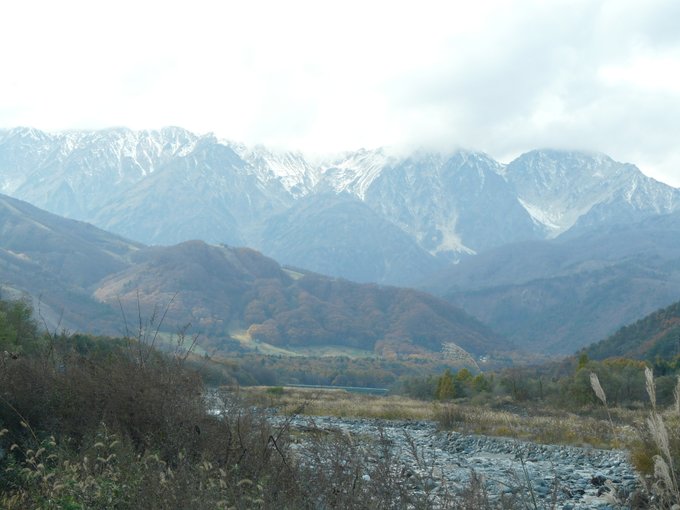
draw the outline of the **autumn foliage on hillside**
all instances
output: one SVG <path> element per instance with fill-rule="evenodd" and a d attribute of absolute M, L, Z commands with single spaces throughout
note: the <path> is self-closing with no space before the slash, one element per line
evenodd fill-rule
<path fill-rule="evenodd" d="M 112 305 L 120 303 L 128 316 L 137 317 L 140 308 L 148 316 L 159 303 L 170 303 L 167 318 L 179 326 L 189 323 L 204 336 L 225 339 L 233 328 L 246 330 L 254 340 L 278 346 L 303 347 L 330 345 L 344 346 L 393 355 L 441 352 L 442 343 L 451 342 L 476 355 L 498 350 L 502 342 L 499 337 L 461 310 L 442 300 L 414 290 L 355 283 L 304 272 L 287 271 L 270 259 L 253 250 L 211 246 L 197 241 L 171 247 L 151 248 L 137 254 L 133 266 L 106 279 L 94 293 L 99 299 Z"/>
<path fill-rule="evenodd" d="M 615 356 L 623 356 L 641 359 L 653 360 L 658 357 L 670 357 L 680 354 L 680 301 L 670 306 L 659 310 L 636 322 L 621 329 L 606 339 L 589 347 L 585 352 L 592 358 L 599 359 Z"/>

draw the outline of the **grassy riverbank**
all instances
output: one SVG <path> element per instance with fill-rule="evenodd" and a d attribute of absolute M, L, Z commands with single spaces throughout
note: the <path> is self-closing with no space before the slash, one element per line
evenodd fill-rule
<path fill-rule="evenodd" d="M 645 369 L 645 376 L 650 406 L 609 407 L 597 377 L 593 377 L 593 391 L 602 405 L 584 405 L 576 412 L 557 408 L 547 403 L 518 403 L 507 397 L 488 398 L 482 403 L 468 399 L 447 402 L 427 401 L 392 395 L 386 397 L 356 394 L 340 390 L 253 387 L 240 390 L 248 402 L 261 406 L 275 409 L 282 414 L 306 414 L 312 416 L 322 415 L 351 418 L 371 418 L 401 420 L 435 420 L 443 430 L 453 430 L 463 433 L 507 437 L 545 444 L 558 444 L 585 447 L 628 450 L 630 461 L 646 483 L 648 493 L 653 494 L 656 500 L 645 500 L 643 506 L 653 508 L 669 508 L 680 499 L 675 469 L 680 458 L 680 392 L 676 392 L 676 402 L 667 409 L 657 408 L 655 383 L 651 370 Z"/>
<path fill-rule="evenodd" d="M 397 395 L 381 396 L 358 394 L 342 390 L 314 389 L 287 387 L 246 387 L 239 390 L 245 399 L 258 406 L 274 408 L 281 414 L 304 414 L 312 416 L 324 416 L 402 420 L 434 420 L 444 429 L 453 430 L 465 433 L 509 437 L 549 444 L 562 444 L 611 448 L 634 443 L 637 429 L 645 421 L 644 411 L 616 408 L 611 410 L 614 426 L 613 430 L 604 410 L 596 407 L 584 408 L 580 414 L 534 404 L 520 406 L 506 398 L 498 398 L 483 404 L 462 400 L 455 402 L 426 401 Z"/>

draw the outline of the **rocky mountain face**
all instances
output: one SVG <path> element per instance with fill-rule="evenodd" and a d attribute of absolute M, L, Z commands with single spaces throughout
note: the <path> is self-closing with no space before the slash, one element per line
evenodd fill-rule
<path fill-rule="evenodd" d="M 160 131 L 136 132 L 125 129 L 112 129 L 100 131 L 80 131 L 51 134 L 28 128 L 18 128 L 0 133 L 0 192 L 22 199 L 56 214 L 82 220 L 90 219 L 103 204 L 119 192 L 135 185 L 167 163 L 192 151 L 196 144 L 198 137 L 181 129 L 167 128 Z"/>
<path fill-rule="evenodd" d="M 544 229 L 546 237 L 551 238 L 568 231 L 582 231 L 589 227 L 634 221 L 648 216 L 671 213 L 680 207 L 680 191 L 645 176 L 633 165 L 619 163 L 604 155 L 561 151 L 544 150 L 525 153 L 504 168 L 503 174 L 508 183 L 513 186 L 517 197 L 534 221 Z"/>
<path fill-rule="evenodd" d="M 52 330 L 81 331 L 98 334 L 136 334 L 140 322 L 160 328 L 162 334 L 172 334 L 191 323 L 191 333 L 199 333 L 202 345 L 221 352 L 260 350 L 294 354 L 294 350 L 332 346 L 338 349 L 357 349 L 369 355 L 441 358 L 443 351 L 455 345 L 469 357 L 509 350 L 507 341 L 449 302 L 415 290 L 349 282 L 303 271 L 286 270 L 273 260 L 252 249 L 211 245 L 201 241 L 190 241 L 171 246 L 148 247 L 101 230 L 83 222 L 66 219 L 36 208 L 23 201 L 0 195 L 0 294 L 4 297 L 33 297 L 39 319 Z"/>
<path fill-rule="evenodd" d="M 356 280 L 389 283 L 413 283 L 445 262 L 456 261 L 513 242 L 551 238 L 563 234 L 675 211 L 680 203 L 680 191 L 644 176 L 634 165 L 617 163 L 604 155 L 554 151 L 532 151 L 505 166 L 480 153 L 460 151 L 448 155 L 420 152 L 397 156 L 384 149 L 357 151 L 314 165 L 298 153 L 275 153 L 263 147 L 249 147 L 172 127 L 153 132 L 116 129 L 49 134 L 33 129 L 19 128 L 0 132 L 0 191 L 61 215 L 85 221 L 145 244 L 171 244 L 192 239 L 255 247 L 292 265 Z M 336 257 L 318 245 L 334 246 L 349 257 Z M 346 199 L 329 199 L 333 194 L 353 197 L 353 205 Z"/>
<path fill-rule="evenodd" d="M 472 254 L 513 241 L 536 238 L 538 234 L 530 217 L 517 199 L 512 188 L 500 174 L 502 166 L 483 154 L 463 152 L 458 152 L 447 159 L 436 155 L 418 154 L 386 166 L 367 188 L 365 194 L 366 203 L 409 234 L 425 249 L 431 253 L 451 259 L 463 254 Z"/>

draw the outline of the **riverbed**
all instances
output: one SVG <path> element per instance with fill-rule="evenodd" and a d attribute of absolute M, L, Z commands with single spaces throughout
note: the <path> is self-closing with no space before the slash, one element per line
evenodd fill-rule
<path fill-rule="evenodd" d="M 366 441 L 387 441 L 395 464 L 394 469 L 401 473 L 414 491 L 428 492 L 435 508 L 439 496 L 459 493 L 469 486 L 472 477 L 481 482 L 491 503 L 511 498 L 524 503 L 527 508 L 554 508 L 567 510 L 628 508 L 627 500 L 641 485 L 625 451 L 557 445 L 544 445 L 513 439 L 471 435 L 448 431 L 438 431 L 435 423 L 429 421 L 356 419 L 298 416 L 291 419 L 290 428 L 302 430 L 317 430 L 326 433 L 338 432 Z M 303 440 L 293 447 L 301 450 L 306 447 Z"/>

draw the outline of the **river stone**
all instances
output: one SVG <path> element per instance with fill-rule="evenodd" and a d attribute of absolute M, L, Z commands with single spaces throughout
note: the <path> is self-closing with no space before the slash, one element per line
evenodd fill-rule
<path fill-rule="evenodd" d="M 554 496 L 556 500 L 555 508 L 582 510 L 593 508 L 613 508 L 606 493 L 610 490 L 604 485 L 611 483 L 615 490 L 627 495 L 635 493 L 641 486 L 625 451 L 565 446 L 543 445 L 511 439 L 460 434 L 456 432 L 439 432 L 434 422 L 401 420 L 397 421 L 298 416 L 291 419 L 291 426 L 300 429 L 321 428 L 330 432 L 336 431 L 362 441 L 373 441 L 390 450 L 390 455 L 398 464 L 394 469 L 412 489 L 433 494 L 433 508 L 439 493 L 455 493 L 466 487 L 473 471 L 482 478 L 490 500 L 495 501 L 502 495 L 529 498 L 531 486 L 537 500 L 549 500 Z M 524 501 L 531 507 L 530 498 Z M 419 457 L 414 459 L 414 449 Z"/>

